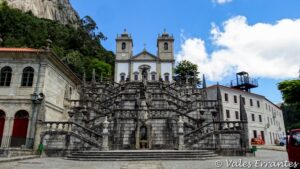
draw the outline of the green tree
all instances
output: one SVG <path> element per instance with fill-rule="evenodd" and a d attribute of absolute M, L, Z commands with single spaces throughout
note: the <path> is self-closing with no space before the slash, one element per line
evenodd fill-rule
<path fill-rule="evenodd" d="M 287 80 L 279 83 L 278 88 L 282 93 L 285 103 L 292 104 L 300 104 L 300 80 L 298 79 L 294 80 Z"/>
<path fill-rule="evenodd" d="M 95 69 L 96 77 L 97 80 L 101 80 L 99 79 L 106 80 L 112 80 L 112 68 L 110 64 L 104 62 L 94 58 L 92 59 L 87 61 L 88 65 L 89 66 L 86 66 L 87 75 L 87 79 L 90 80 L 92 77 L 92 73 L 93 69 Z"/>
<path fill-rule="evenodd" d="M 76 51 L 72 51 L 67 54 L 67 55 L 62 58 L 62 62 L 63 61 L 72 69 L 77 69 L 77 72 L 81 74 L 83 74 L 85 65 L 82 58 L 83 58 L 83 56 L 80 52 Z"/>
<path fill-rule="evenodd" d="M 51 45 L 51 50 L 57 54 L 79 77 L 82 77 L 84 71 L 91 76 L 92 72 L 91 65 L 99 65 L 95 67 L 105 73 L 105 76 L 109 76 L 112 77 L 112 73 L 114 69 L 114 53 L 105 49 L 101 44 L 101 40 L 107 40 L 103 33 L 98 30 L 98 26 L 92 18 L 88 16 L 83 18 L 80 26 L 76 28 L 70 25 L 63 25 L 58 22 L 34 17 L 31 12 L 25 13 L 17 9 L 9 8 L 6 3 L 0 4 L 0 30 L 1 38 L 3 41 L 0 45 L 4 47 L 20 47 L 41 48 L 45 47 L 47 39 L 51 39 L 53 43 Z"/>
<path fill-rule="evenodd" d="M 181 80 L 185 80 L 190 77 L 191 78 L 196 77 L 198 79 L 199 72 L 198 71 L 198 67 L 197 65 L 192 63 L 192 62 L 186 60 L 182 60 L 184 61 L 179 62 L 175 69 L 176 79 L 179 80 L 179 79 Z"/>
<path fill-rule="evenodd" d="M 283 96 L 284 102 L 281 107 L 284 113 L 283 112 L 286 127 L 287 129 L 300 128 L 300 79 L 296 79 L 294 80 L 288 80 L 281 82 L 278 84 L 278 88 L 281 92 Z"/>

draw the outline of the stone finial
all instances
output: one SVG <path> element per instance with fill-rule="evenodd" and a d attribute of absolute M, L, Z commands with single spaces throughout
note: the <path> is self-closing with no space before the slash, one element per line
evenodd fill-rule
<path fill-rule="evenodd" d="M 206 81 L 204 73 L 202 79 L 203 89 L 207 88 L 206 87 Z"/>
<path fill-rule="evenodd" d="M 182 123 L 183 125 L 183 121 L 182 116 L 179 116 L 178 123 Z"/>
<path fill-rule="evenodd" d="M 83 85 L 85 88 L 86 84 L 86 72 L 84 70 L 83 77 L 82 81 L 83 79 Z"/>
<path fill-rule="evenodd" d="M 52 41 L 49 37 L 46 41 L 46 50 L 50 50 L 51 45 L 52 43 Z"/>
<path fill-rule="evenodd" d="M 96 81 L 95 69 L 93 69 L 92 74 L 92 82 L 95 83 Z"/>
<path fill-rule="evenodd" d="M 103 128 L 106 128 L 106 130 L 109 124 L 108 119 L 108 118 L 106 115 L 103 123 Z"/>
<path fill-rule="evenodd" d="M 100 78 L 101 83 L 103 80 L 103 73 L 101 71 Z"/>

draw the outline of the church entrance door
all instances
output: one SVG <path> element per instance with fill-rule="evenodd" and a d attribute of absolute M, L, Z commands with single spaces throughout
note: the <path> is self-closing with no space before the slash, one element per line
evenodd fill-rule
<path fill-rule="evenodd" d="M 148 137 L 148 130 L 146 126 L 141 126 L 140 129 L 140 141 L 139 139 L 140 143 L 140 148 L 143 149 L 147 149 L 149 148 Z"/>

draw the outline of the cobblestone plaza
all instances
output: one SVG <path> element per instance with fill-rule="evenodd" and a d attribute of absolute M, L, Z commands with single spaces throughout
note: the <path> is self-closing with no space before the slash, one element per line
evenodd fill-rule
<path fill-rule="evenodd" d="M 77 161 L 65 160 L 61 158 L 39 158 L 30 160 L 2 163 L 0 163 L 0 169 L 39 169 L 43 168 L 52 169 L 213 169 L 217 168 L 216 163 L 222 164 L 221 168 L 243 168 L 241 167 L 227 167 L 227 163 L 231 160 L 237 162 L 241 161 L 244 162 L 249 162 L 253 164 L 257 160 L 264 162 L 284 162 L 287 158 L 287 153 L 284 151 L 262 150 L 258 150 L 256 157 L 219 157 L 218 159 L 214 159 L 201 161 L 197 160 L 198 161 L 119 161 L 106 161 L 108 162 L 100 161 L 95 162 L 93 161 L 83 161 L 85 162 Z M 258 167 L 255 169 L 266 169 L 270 167 Z M 278 168 L 280 167 L 272 167 L 273 168 Z M 284 167 L 279 168 L 281 169 Z"/>

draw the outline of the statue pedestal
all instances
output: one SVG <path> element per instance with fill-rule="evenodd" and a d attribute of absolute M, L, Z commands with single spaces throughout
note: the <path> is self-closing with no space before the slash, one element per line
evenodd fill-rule
<path fill-rule="evenodd" d="M 181 116 L 180 115 L 178 122 L 178 150 L 183 150 L 184 148 L 184 136 L 183 125 L 184 123 Z"/>
<path fill-rule="evenodd" d="M 109 150 L 108 143 L 108 134 L 109 136 L 108 127 L 109 123 L 107 119 L 107 117 L 105 117 L 105 119 L 103 123 L 103 127 L 102 138 L 102 143 L 101 150 L 103 151 L 107 151 Z"/>

